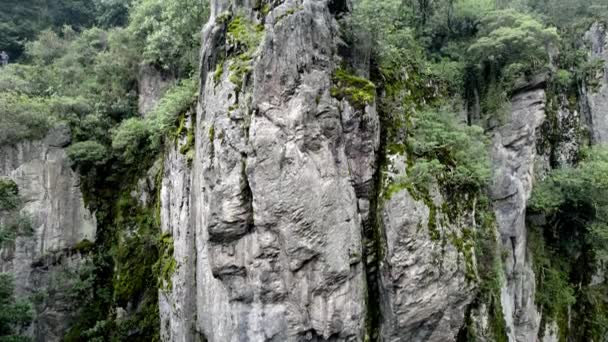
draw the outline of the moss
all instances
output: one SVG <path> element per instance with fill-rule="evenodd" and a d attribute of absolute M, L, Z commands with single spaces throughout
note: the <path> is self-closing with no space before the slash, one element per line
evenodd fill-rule
<path fill-rule="evenodd" d="M 173 255 L 174 251 L 174 242 L 172 236 L 167 233 L 160 237 L 158 242 L 160 254 L 158 261 L 154 266 L 158 273 L 158 280 L 159 288 L 166 291 L 172 291 L 172 276 L 177 268 L 177 263 Z"/>
<path fill-rule="evenodd" d="M 215 139 L 215 127 L 213 124 L 209 129 L 208 131 L 209 141 L 211 143 L 213 143 Z"/>
<path fill-rule="evenodd" d="M 186 140 L 184 144 L 180 147 L 180 153 L 186 156 L 187 160 L 187 161 L 190 165 L 194 157 L 195 143 L 195 127 L 194 122 L 191 118 L 192 123 L 186 134 Z"/>
<path fill-rule="evenodd" d="M 264 29 L 264 25 L 257 25 L 241 16 L 237 16 L 230 21 L 228 25 L 228 41 L 236 47 L 237 54 L 229 59 L 229 67 L 230 75 L 229 79 L 236 87 L 236 92 L 240 92 L 245 76 L 250 73 L 253 69 L 252 65 L 255 52 L 262 39 Z"/>
<path fill-rule="evenodd" d="M 261 13 L 265 16 L 271 11 L 271 7 L 269 3 L 267 3 L 263 5 L 261 9 Z"/>
<path fill-rule="evenodd" d="M 356 76 L 347 72 L 343 69 L 338 69 L 333 76 L 334 87 L 331 88 L 330 92 L 332 96 L 340 100 L 346 98 L 355 108 L 364 109 L 366 105 L 373 103 L 376 96 L 376 87 L 372 82 L 364 78 Z"/>
<path fill-rule="evenodd" d="M 428 229 L 429 235 L 432 241 L 439 241 L 441 238 L 441 234 L 438 228 L 437 221 L 437 208 L 434 203 L 431 202 L 433 201 L 425 201 L 429 209 Z"/>
<path fill-rule="evenodd" d="M 221 80 L 223 75 L 224 69 L 224 62 L 223 60 L 217 63 L 215 71 L 213 75 L 214 85 L 217 86 L 217 85 Z"/>

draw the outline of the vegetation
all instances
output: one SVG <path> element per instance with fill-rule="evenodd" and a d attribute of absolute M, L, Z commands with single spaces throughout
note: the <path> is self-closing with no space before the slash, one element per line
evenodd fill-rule
<path fill-rule="evenodd" d="M 207 19 L 209 10 L 207 1 L 183 1 L 147 0 L 135 0 L 130 11 L 129 30 L 137 41 L 142 42 L 141 48 L 144 62 L 157 65 L 161 68 L 174 72 L 180 77 L 187 76 L 189 72 L 195 69 L 198 62 L 198 53 L 200 42 L 199 32 Z"/>
<path fill-rule="evenodd" d="M 16 299 L 14 295 L 14 281 L 11 275 L 6 273 L 0 273 L 0 340 L 5 341 L 26 341 L 30 340 L 25 335 L 25 330 L 31 322 L 33 318 L 33 311 L 32 304 L 28 301 L 24 299 Z"/>
<path fill-rule="evenodd" d="M 253 23 L 241 16 L 236 16 L 229 21 L 228 26 L 228 43 L 234 45 L 236 53 L 229 61 L 230 80 L 236 87 L 237 91 L 241 89 L 245 76 L 252 71 L 252 61 L 256 50 L 261 41 L 264 29 L 263 25 L 254 25 Z"/>
<path fill-rule="evenodd" d="M 532 211 L 546 218 L 546 223 L 537 226 L 531 237 L 538 280 L 537 304 L 545 310 L 548 319 L 554 319 L 560 323 L 560 329 L 564 336 L 578 336 L 587 340 L 599 340 L 608 333 L 608 323 L 605 318 L 608 308 L 608 301 L 605 295 L 605 284 L 592 282 L 593 276 L 597 273 L 605 272 L 608 259 L 608 182 L 605 175 L 608 171 L 608 150 L 604 147 L 597 147 L 584 152 L 582 161 L 575 167 L 568 167 L 552 171 L 545 181 L 535 188 L 530 207 Z M 573 313 L 568 318 L 568 313 L 571 308 Z M 576 324 L 567 324 L 569 319 Z"/>
<path fill-rule="evenodd" d="M 365 106 L 374 102 L 376 94 L 375 95 L 376 90 L 375 86 L 371 81 L 348 73 L 344 69 L 340 69 L 335 72 L 333 79 L 335 85 L 331 90 L 331 95 L 339 99 L 345 98 L 353 104 L 357 108 L 363 109 Z"/>
<path fill-rule="evenodd" d="M 84 239 L 69 252 L 86 256 L 82 268 L 66 270 L 56 282 L 58 290 L 68 286 L 70 295 L 80 306 L 73 308 L 78 318 L 64 340 L 159 340 L 158 289 L 171 291 L 171 276 L 177 267 L 172 236 L 159 232 L 158 192 L 145 204 L 130 194 L 147 174 L 164 151 L 164 146 L 185 137 L 179 151 L 191 162 L 194 158 L 194 119 L 186 130 L 186 117 L 192 118 L 198 90 L 200 30 L 210 14 L 208 1 L 166 0 L 37 0 L 29 2 L 6 0 L 0 14 L 0 49 L 9 52 L 12 64 L 0 69 L 0 146 L 43 138 L 49 129 L 63 124 L 71 127 L 72 143 L 66 150 L 73 166 L 81 175 L 86 203 L 97 216 L 98 234 L 95 243 Z M 579 86 L 597 87 L 603 75 L 603 61 L 591 60 L 579 40 L 595 19 L 605 20 L 608 10 L 605 0 L 355 0 L 352 15 L 339 16 L 344 42 L 355 49 L 345 53 L 340 45 L 341 59 L 332 76 L 331 96 L 348 101 L 359 112 L 376 103 L 382 124 L 382 152 L 389 156 L 401 155 L 408 162 L 405 173 L 384 184 L 382 201 L 405 189 L 429 206 L 428 230 L 430 239 L 443 246 L 449 242 L 461 253 L 467 280 L 476 283 L 479 289 L 472 309 L 485 305 L 490 315 L 489 326 L 494 341 L 506 341 L 506 330 L 500 299 L 503 272 L 491 204 L 486 194 L 490 177 L 486 129 L 501 123 L 514 90 L 540 73 L 548 76 L 548 121 L 556 121 L 556 107 L 566 99 L 571 109 L 577 109 Z M 531 233 L 529 237 L 538 283 L 536 301 L 545 322 L 558 321 L 562 339 L 598 340 L 608 332 L 606 283 L 591 281 L 608 263 L 608 182 L 608 154 L 604 147 L 582 153 L 578 165 L 552 171 L 535 190 L 530 206 Z M 265 29 L 242 13 L 225 12 L 215 18 L 225 31 L 226 45 L 212 70 L 214 83 L 230 80 L 238 94 L 247 85 Z M 11 244 L 19 236 L 32 234 L 31 218 L 20 213 L 22 203 L 16 183 L 0 178 L 0 244 Z M 0 274 L 0 340 L 15 338 L 32 319 L 27 303 L 14 300 L 12 280 Z M 152 111 L 143 116 L 138 115 L 138 75 L 143 64 L 175 80 Z M 371 56 L 371 70 L 360 71 L 359 51 Z M 371 235 L 378 257 L 382 254 L 380 226 Z M 274 19 L 277 26 L 304 7 L 293 7 Z M 273 9 L 269 2 L 255 2 L 257 15 L 266 15 Z M 447 203 L 438 207 L 430 197 L 438 190 Z M 469 325 L 458 336 L 466 341 L 475 337 Z M 222 138 L 213 125 L 206 128 L 210 140 Z M 116 320 L 117 307 L 129 310 L 127 320 Z M 560 139 L 555 127 L 546 138 L 551 145 Z M 386 170 L 391 159 L 383 155 L 381 169 Z M 447 232 L 446 222 L 463 229 Z M 370 308 L 370 315 L 378 314 L 376 308 Z"/>

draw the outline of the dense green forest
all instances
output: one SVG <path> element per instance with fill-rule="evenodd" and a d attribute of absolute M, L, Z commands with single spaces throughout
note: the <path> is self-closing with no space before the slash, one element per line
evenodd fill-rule
<path fill-rule="evenodd" d="M 0 145 L 41 139 L 52 126 L 69 125 L 73 140 L 67 150 L 73 167 L 81 175 L 86 204 L 96 213 L 99 228 L 96 243 L 78 246 L 90 259 L 74 276 L 80 279 L 73 291 L 82 305 L 77 306 L 77 319 L 65 341 L 154 341 L 159 340 L 158 289 L 167 286 L 166 275 L 172 271 L 172 241 L 160 233 L 157 207 L 144 208 L 123 189 L 131 189 L 175 137 L 193 134 L 184 127 L 184 114 L 194 108 L 198 96 L 200 32 L 209 15 L 207 0 L 34 0 L 30 1 L 4 0 L 0 14 L 0 49 L 8 52 L 11 62 L 0 70 Z M 386 197 L 394 190 L 405 187 L 425 199 L 434 180 L 457 202 L 459 194 L 475 194 L 488 216 L 487 186 L 491 178 L 487 132 L 503 121 L 512 91 L 541 75 L 547 79 L 548 117 L 559 94 L 565 94 L 574 105 L 581 82 L 592 84 L 603 62 L 589 60 L 581 37 L 594 21 L 608 21 L 608 5 L 605 0 L 355 0 L 351 14 L 340 19 L 344 40 L 352 46 L 371 44 L 372 73 L 365 79 L 345 67 L 334 74 L 332 96 L 349 98 L 355 104 L 365 105 L 378 95 L 386 131 L 386 149 L 410 155 L 409 175 L 389 185 Z M 573 165 L 560 165 L 552 159 L 553 169 L 535 189 L 529 211 L 547 216 L 547 223 L 535 225 L 530 237 L 537 280 L 536 302 L 546 320 L 558 321 L 562 341 L 604 341 L 608 333 L 608 286 L 590 281 L 598 266 L 608 264 L 608 150 L 602 146 L 583 149 Z M 0 341 L 23 341 L 22 330 L 33 318 L 37 298 L 15 298 L 10 276 L 0 275 Z M 173 81 L 154 110 L 142 117 L 138 112 L 138 74 L 145 65 Z M 496 260 L 490 259 L 478 279 L 483 299 L 499 307 Z M 256 26 L 232 20 L 228 34 L 246 48 L 259 38 Z M 28 232 L 26 219 L 15 214 L 10 222 L 0 222 L 0 242 Z M 0 182 L 0 213 L 17 207 L 18 193 L 9 183 Z M 234 84 L 241 83 L 251 57 L 246 56 L 228 69 Z M 118 321 L 112 308 L 126 305 L 135 298 L 140 303 L 134 316 Z M 499 341 L 505 340 L 500 314 L 496 313 L 494 331 Z"/>

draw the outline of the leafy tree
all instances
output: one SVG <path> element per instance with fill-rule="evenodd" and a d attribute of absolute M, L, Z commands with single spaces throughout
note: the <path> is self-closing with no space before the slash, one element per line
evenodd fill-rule
<path fill-rule="evenodd" d="M 470 60 L 486 72 L 496 76 L 509 67 L 517 66 L 518 71 L 523 71 L 531 73 L 545 66 L 548 62 L 548 48 L 559 40 L 556 28 L 552 27 L 548 28 L 529 14 L 521 13 L 511 9 L 491 12 L 481 20 L 480 29 L 477 40 L 468 48 Z"/>
<path fill-rule="evenodd" d="M 21 56 L 25 44 L 28 40 L 32 40 L 41 31 L 45 29 L 58 29 L 66 25 L 76 27 L 90 27 L 95 21 L 95 6 L 92 6 L 88 0 L 33 0 L 29 1 L 11 0 L 7 0 L 2 2 L 2 10 L 0 13 L 0 50 L 7 50 L 14 61 Z"/>
<path fill-rule="evenodd" d="M 193 1 L 187 0 L 135 0 L 130 12 L 130 18 L 129 29 L 133 34 L 136 40 L 142 42 L 143 57 L 145 62 L 170 70 L 182 75 L 195 68 L 200 47 L 200 32 L 208 16 L 208 0 L 197 0 Z"/>

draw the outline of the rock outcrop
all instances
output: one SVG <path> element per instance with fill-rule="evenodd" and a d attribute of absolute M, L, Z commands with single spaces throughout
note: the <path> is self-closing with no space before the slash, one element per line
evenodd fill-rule
<path fill-rule="evenodd" d="M 82 259 L 75 248 L 84 241 L 95 242 L 96 228 L 96 218 L 85 208 L 81 191 L 79 177 L 70 167 L 64 147 L 70 143 L 70 132 L 67 127 L 61 126 L 50 131 L 44 140 L 21 142 L 11 146 L 0 146 L 0 177 L 9 178 L 17 184 L 23 204 L 21 212 L 30 218 L 33 230 L 31 236 L 17 236 L 14 242 L 5 242 L 1 250 L 0 267 L 2 271 L 11 273 L 15 279 L 15 291 L 18 296 L 25 296 L 48 290 L 56 286 L 63 286 L 61 275 L 72 270 Z M 31 329 L 31 334 L 39 341 L 60 341 L 69 325 L 69 318 L 73 311 L 66 291 L 48 291 L 47 296 L 42 302 L 36 304 L 37 317 Z"/>
<path fill-rule="evenodd" d="M 508 333 L 509 341 L 527 342 L 536 340 L 541 318 L 535 305 L 534 299 L 536 282 L 528 249 L 525 219 L 527 202 L 530 197 L 535 175 L 535 166 L 537 154 L 536 145 L 537 131 L 545 118 L 545 91 L 537 86 L 531 89 L 524 89 L 516 93 L 511 100 L 511 113 L 503 124 L 493 132 L 492 153 L 494 175 L 491 192 L 502 248 L 505 276 L 501 296 L 501 300 Z"/>
<path fill-rule="evenodd" d="M 421 199 L 414 199 L 407 189 L 403 189 L 384 201 L 382 208 L 382 225 L 386 238 L 386 254 L 381 267 L 381 291 L 382 341 L 454 341 L 464 323 L 465 313 L 475 294 L 475 282 L 471 279 L 467 279 L 467 272 L 475 274 L 473 255 L 465 256 L 465 250 L 458 250 L 450 240 L 462 239 L 462 227 L 450 224 L 441 211 L 444 201 L 436 190 L 430 204 Z M 406 163 L 403 156 L 394 156 L 390 163 L 388 177 L 398 177 L 406 173 Z M 470 252 L 472 247 L 463 244 L 462 248 Z"/>
<path fill-rule="evenodd" d="M 273 8 L 269 3 L 267 15 L 248 2 L 243 4 L 226 0 L 211 3 L 211 17 L 203 32 L 202 84 L 195 126 L 196 145 L 190 176 L 183 157 L 171 150 L 166 158 L 162 205 L 163 231 L 173 233 L 177 265 L 170 294 L 161 296 L 164 338 L 174 341 L 189 341 L 195 334 L 210 341 L 275 341 L 324 340 L 359 341 L 365 333 L 366 289 L 362 239 L 363 226 L 368 219 L 379 138 L 379 123 L 373 102 L 362 107 L 331 97 L 332 75 L 341 65 L 339 29 L 335 16 L 340 7 L 328 1 L 286 1 Z M 259 33 L 259 41 L 244 56 L 230 25 L 248 25 Z M 178 332 L 169 327 L 192 327 L 194 331 Z"/>
<path fill-rule="evenodd" d="M 581 91 L 582 106 L 585 113 L 592 142 L 596 144 L 608 144 L 608 104 L 608 41 L 606 35 L 606 27 L 604 23 L 595 22 L 586 33 L 584 38 L 589 47 L 589 61 L 598 61 L 604 66 L 595 70 L 595 74 L 588 75 L 589 79 L 583 85 Z"/>

